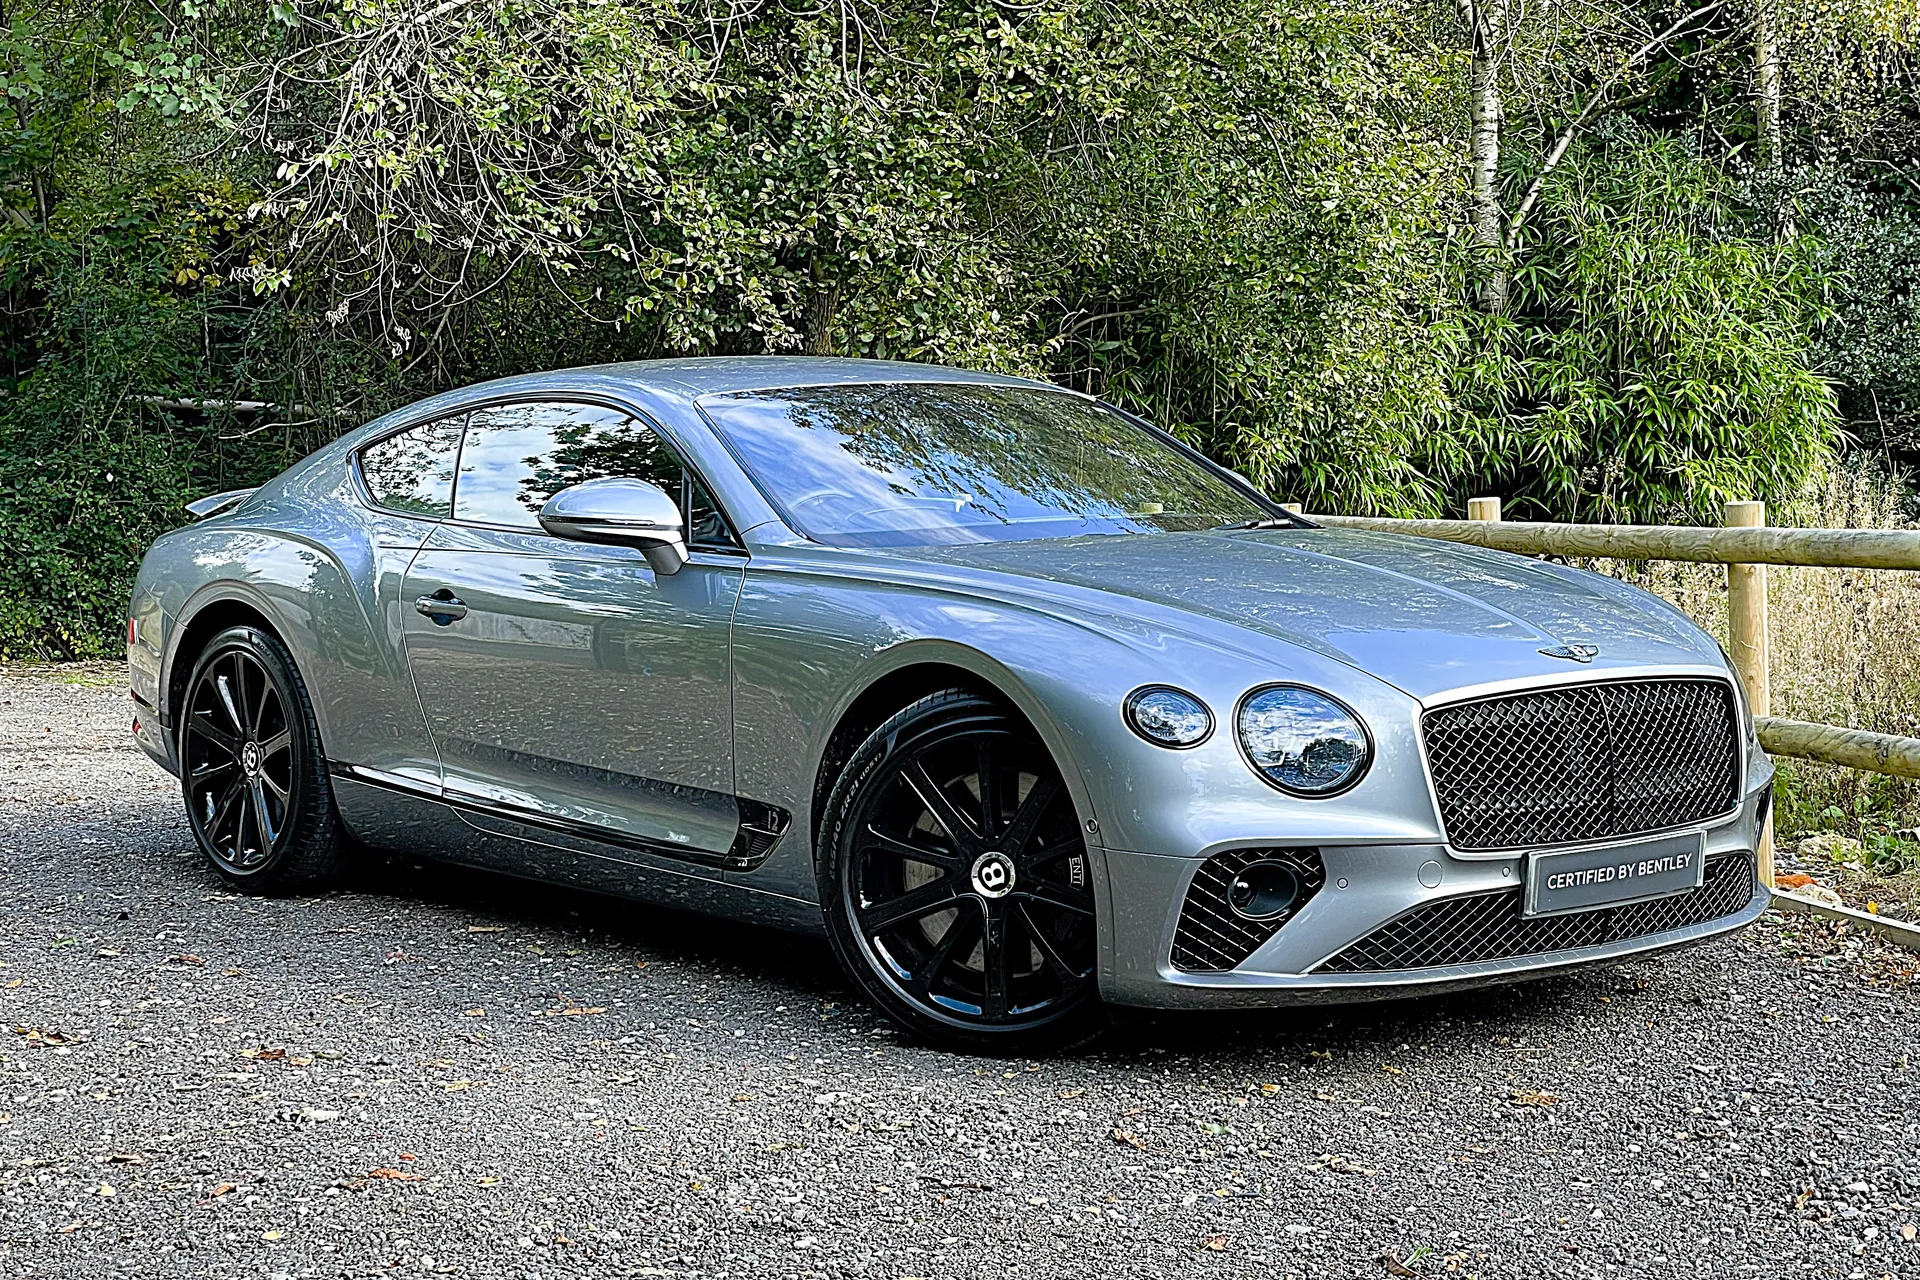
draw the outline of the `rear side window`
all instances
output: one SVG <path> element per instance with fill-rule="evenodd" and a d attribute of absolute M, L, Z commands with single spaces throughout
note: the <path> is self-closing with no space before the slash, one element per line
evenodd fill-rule
<path fill-rule="evenodd" d="M 681 508 L 689 542 L 696 545 L 732 545 L 731 535 L 708 491 L 649 426 L 620 411 L 597 406 L 548 402 L 496 406 L 473 413 L 469 423 L 453 501 L 456 519 L 537 531 L 540 506 L 562 489 L 594 478 L 625 477 L 650 481 L 675 498 Z"/>
<path fill-rule="evenodd" d="M 464 414 L 415 426 L 367 447 L 360 454 L 361 471 L 374 502 L 384 508 L 410 515 L 439 519 L 451 515 L 453 484 L 465 418 Z"/>

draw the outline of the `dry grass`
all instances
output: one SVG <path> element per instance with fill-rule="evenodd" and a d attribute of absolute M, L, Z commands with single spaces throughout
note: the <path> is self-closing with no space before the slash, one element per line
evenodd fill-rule
<path fill-rule="evenodd" d="M 1769 571 L 1772 712 L 1775 716 L 1920 737 L 1920 572 L 1772 566 Z M 1920 783 L 1796 761 L 1781 761 L 1779 828 L 1783 838 L 1818 830 L 1838 831 L 1870 842 L 1897 829 L 1920 827 Z M 1837 469 L 1790 507 L 1769 512 L 1769 523 L 1809 527 L 1916 528 L 1913 494 L 1875 468 Z M 1676 603 L 1723 641 L 1726 637 L 1725 571 L 1721 566 L 1673 563 L 1593 562 L 1592 567 L 1636 583 Z"/>

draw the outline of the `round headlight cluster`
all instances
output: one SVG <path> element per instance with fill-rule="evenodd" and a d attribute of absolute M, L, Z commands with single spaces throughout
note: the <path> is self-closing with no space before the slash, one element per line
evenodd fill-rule
<path fill-rule="evenodd" d="M 1299 686 L 1277 685 L 1255 691 L 1242 702 L 1237 716 L 1240 741 L 1250 762 L 1261 775 L 1278 788 L 1302 796 L 1329 796 L 1357 783 L 1371 762 L 1372 743 L 1364 725 L 1349 708 L 1327 696 Z"/>
<path fill-rule="evenodd" d="M 1209 709 L 1196 697 L 1169 686 L 1146 686 L 1131 693 L 1125 703 L 1124 718 L 1131 729 L 1144 739 L 1157 745 L 1175 749 L 1197 746 L 1211 734 L 1214 720 Z"/>

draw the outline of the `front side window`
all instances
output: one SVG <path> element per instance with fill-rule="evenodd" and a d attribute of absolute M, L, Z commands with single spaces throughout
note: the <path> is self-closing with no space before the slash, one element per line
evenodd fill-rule
<path fill-rule="evenodd" d="M 414 426 L 366 447 L 360 454 L 360 469 L 372 499 L 377 505 L 400 513 L 442 520 L 451 513 L 454 476 L 465 414 Z"/>
<path fill-rule="evenodd" d="M 545 402 L 494 406 L 473 412 L 469 421 L 454 492 L 453 515 L 460 520 L 539 531 L 538 511 L 559 490 L 592 479 L 619 477 L 641 479 L 659 486 L 679 503 L 690 545 L 733 546 L 732 535 L 707 489 L 648 425 L 621 411 L 592 405 Z"/>
<path fill-rule="evenodd" d="M 767 390 L 707 397 L 700 405 L 747 469 L 804 535 L 832 546 L 894 547 L 1203 529 L 1273 518 L 1278 513 L 1191 456 L 1111 409 L 1071 394 L 1039 388 L 896 382 Z"/>

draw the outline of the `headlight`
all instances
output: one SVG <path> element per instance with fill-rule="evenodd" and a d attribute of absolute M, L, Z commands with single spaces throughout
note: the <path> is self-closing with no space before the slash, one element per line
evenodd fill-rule
<path fill-rule="evenodd" d="M 1277 685 L 1257 690 L 1243 700 L 1237 717 L 1240 741 L 1253 767 L 1278 788 L 1302 796 L 1333 795 L 1357 783 L 1371 762 L 1372 742 L 1364 725 L 1350 709 L 1326 695 L 1299 686 Z"/>
<path fill-rule="evenodd" d="M 1144 686 L 1130 694 L 1124 706 L 1124 717 L 1129 727 L 1142 738 L 1157 745 L 1175 749 L 1191 748 L 1203 742 L 1213 731 L 1213 718 L 1209 709 L 1197 698 L 1171 686 Z"/>

